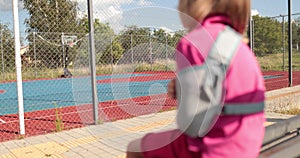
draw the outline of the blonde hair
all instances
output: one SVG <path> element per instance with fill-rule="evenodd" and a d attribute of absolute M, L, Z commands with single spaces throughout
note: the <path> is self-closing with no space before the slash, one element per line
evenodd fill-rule
<path fill-rule="evenodd" d="M 180 15 L 183 25 L 188 29 L 193 29 L 197 24 L 198 23 L 204 20 L 204 18 L 210 15 L 215 14 L 222 14 L 229 17 L 231 21 L 232 27 L 237 31 L 241 33 L 245 31 L 248 21 L 248 19 L 250 15 L 250 0 L 181 0 L 179 1 L 178 10 L 181 12 Z"/>

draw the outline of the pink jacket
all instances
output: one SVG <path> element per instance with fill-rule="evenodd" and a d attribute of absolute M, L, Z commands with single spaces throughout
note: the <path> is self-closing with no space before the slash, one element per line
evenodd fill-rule
<path fill-rule="evenodd" d="M 264 122 L 265 120 L 263 112 L 249 115 L 220 116 L 213 128 L 205 137 L 187 140 L 191 151 L 201 151 L 203 158 L 222 158 L 226 157 L 235 158 L 253 158 L 258 156 L 264 135 Z M 246 44 L 242 44 L 238 47 L 238 51 L 232 59 L 226 78 L 225 85 L 226 92 L 225 99 L 225 104 L 246 103 L 256 103 L 264 101 L 265 97 L 264 95 L 265 89 L 263 77 L 256 59 L 252 52 Z M 199 51 L 195 46 L 195 42 L 203 40 L 202 38 L 194 35 L 203 28 L 207 30 L 213 40 L 215 40 L 220 32 L 224 29 L 226 25 L 230 25 L 230 21 L 227 17 L 220 15 L 215 15 L 207 18 L 198 27 L 188 34 L 178 43 L 176 56 L 178 71 L 182 70 L 188 66 L 182 57 L 186 58 L 191 65 L 199 65 L 203 64 L 204 60 L 208 53 L 209 49 Z"/>

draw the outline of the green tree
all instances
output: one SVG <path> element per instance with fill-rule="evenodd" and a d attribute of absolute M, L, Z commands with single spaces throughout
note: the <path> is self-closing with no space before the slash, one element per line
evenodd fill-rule
<path fill-rule="evenodd" d="M 299 52 L 300 40 L 300 17 L 298 18 L 297 19 L 296 17 L 295 22 L 292 23 L 292 38 L 293 48 L 297 49 L 297 47 Z"/>
<path fill-rule="evenodd" d="M 118 40 L 113 40 L 115 41 L 112 41 L 111 45 L 108 45 L 100 58 L 100 62 L 103 64 L 116 64 L 121 57 L 122 57 L 124 50 L 124 49 L 121 44 L 121 43 L 118 42 Z"/>
<path fill-rule="evenodd" d="M 1 61 L 0 63 L 1 71 L 3 68 L 6 72 L 14 69 L 15 65 L 15 60 L 14 43 L 14 38 L 12 33 L 9 29 L 7 25 L 3 24 L 0 23 L 0 60 Z"/>
<path fill-rule="evenodd" d="M 171 59 L 175 59 L 174 54 L 177 43 L 182 36 L 185 31 L 177 31 L 173 36 L 169 33 L 162 29 L 156 29 L 152 30 L 149 28 L 139 28 L 136 26 L 130 26 L 123 30 L 118 38 L 122 45 L 125 51 L 124 52 L 121 63 L 125 63 L 129 64 L 136 63 L 152 63 L 158 60 Z"/>
<path fill-rule="evenodd" d="M 141 44 L 149 43 L 149 42 L 151 39 L 151 32 L 150 28 L 140 28 L 136 26 L 128 26 L 127 28 L 122 31 L 121 32 L 119 37 L 118 38 L 120 39 L 122 47 L 126 50 L 132 49 L 131 48 Z"/>
<path fill-rule="evenodd" d="M 69 32 L 73 33 L 78 31 L 77 28 L 78 24 L 77 13 L 77 2 L 75 2 L 71 0 L 22 0 L 24 5 L 24 9 L 28 10 L 29 15 L 29 19 L 26 19 L 25 23 L 27 24 L 28 28 L 27 32 L 34 32 L 32 31 L 41 32 Z"/>
<path fill-rule="evenodd" d="M 94 23 L 93 21 L 94 29 L 95 51 L 96 53 L 96 61 L 101 63 L 102 65 L 103 61 L 103 55 L 107 55 L 105 53 L 106 50 L 110 45 L 113 40 L 114 36 L 114 32 L 113 30 L 109 25 L 109 23 L 102 23 L 98 20 L 100 19 L 95 19 Z M 78 61 L 79 59 L 77 58 L 87 59 L 89 58 L 88 46 L 88 36 L 86 36 L 85 40 L 82 41 L 80 51 L 79 49 L 78 53 L 76 57 Z M 80 25 L 81 29 L 85 35 L 88 35 L 89 31 L 89 27 L 88 18 L 86 14 L 81 20 L 80 18 Z M 89 60 L 85 60 L 87 65 Z"/>
<path fill-rule="evenodd" d="M 129 26 L 122 30 L 119 34 L 119 35 L 114 37 L 113 41 L 118 41 L 121 45 L 124 51 L 120 52 L 122 57 L 122 61 L 120 62 L 119 60 L 119 63 L 126 64 L 138 62 L 150 61 L 151 55 L 149 55 L 152 50 L 150 49 L 151 44 L 150 43 L 154 42 L 154 40 L 151 34 L 151 32 L 150 28 L 140 28 L 136 26 Z"/>
<path fill-rule="evenodd" d="M 154 30 L 154 31 L 153 35 L 155 40 L 159 43 L 159 45 L 154 47 L 153 51 L 157 57 L 155 58 L 164 59 L 174 59 L 175 47 L 176 49 L 177 44 L 184 34 L 184 31 L 181 30 L 177 31 L 173 34 L 169 33 L 162 29 L 158 29 L 160 30 Z"/>
<path fill-rule="evenodd" d="M 31 33 L 28 39 L 30 47 L 30 51 L 29 55 L 32 59 L 35 55 L 40 62 L 47 67 L 54 68 L 61 67 L 63 63 L 62 61 L 63 57 L 62 54 L 66 53 L 64 48 L 61 46 L 62 40 L 62 35 L 78 35 L 75 33 L 80 33 L 80 21 L 77 17 L 77 2 L 70 0 L 22 0 L 24 5 L 24 9 L 29 13 L 29 18 L 24 21 L 27 27 L 27 32 Z M 76 48 L 69 48 L 69 57 L 73 57 L 76 51 L 74 49 Z M 36 34 L 32 32 L 38 33 Z"/>
<path fill-rule="evenodd" d="M 153 43 L 152 51 L 156 57 L 157 58 L 163 58 L 167 56 L 164 54 L 168 53 L 165 51 L 168 50 L 168 41 L 172 38 L 171 35 L 164 30 L 162 29 L 157 29 L 159 30 L 154 29 L 152 37 L 153 37 L 153 40 L 152 45 Z M 167 46 L 167 50 L 166 48 Z"/>
<path fill-rule="evenodd" d="M 157 41 L 161 43 L 165 43 L 165 42 L 170 40 L 171 39 L 171 35 L 164 30 L 162 29 L 160 29 L 156 30 L 155 28 L 153 35 L 156 40 Z"/>
<path fill-rule="evenodd" d="M 253 16 L 254 24 L 254 50 L 255 54 L 259 56 L 267 54 L 277 53 L 281 53 L 282 47 L 282 37 L 282 23 L 281 23 L 275 19 L 270 18 L 266 17 L 262 17 L 258 15 L 257 16 Z"/>
<path fill-rule="evenodd" d="M 94 29 L 95 33 L 106 34 L 114 34 L 114 32 L 110 26 L 109 27 L 109 23 L 101 23 L 99 19 L 96 18 L 94 22 L 93 21 L 94 27 Z M 81 29 L 80 30 L 84 33 L 89 33 L 89 24 L 87 15 L 84 15 L 84 17 L 80 19 L 79 20 L 80 25 Z"/>
<path fill-rule="evenodd" d="M 175 32 L 168 44 L 170 47 L 174 47 L 174 49 L 177 45 L 177 44 L 181 38 L 185 35 L 186 31 L 184 30 L 179 30 Z"/>

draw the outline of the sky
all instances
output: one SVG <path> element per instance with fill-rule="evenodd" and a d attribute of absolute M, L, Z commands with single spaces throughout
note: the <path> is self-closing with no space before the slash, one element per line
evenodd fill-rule
<path fill-rule="evenodd" d="M 182 27 L 176 10 L 178 1 L 170 0 L 94 0 L 93 6 L 94 10 L 94 17 L 99 18 L 101 22 L 108 22 L 111 26 L 117 32 L 121 30 L 126 26 L 131 25 L 136 25 L 148 27 L 158 28 L 162 28 L 170 32 L 183 28 Z M 252 7 L 253 12 L 262 16 L 275 16 L 284 15 L 288 14 L 288 9 L 287 4 L 288 0 L 252 0 Z M 7 24 L 13 31 L 12 0 L 0 0 L 0 23 Z M 26 28 L 24 24 L 24 20 L 29 17 L 25 10 L 22 9 L 22 5 L 20 2 L 19 12 L 20 26 L 21 36 L 24 37 Z M 78 2 L 78 6 L 80 10 L 80 15 L 86 14 L 87 7 L 87 0 L 73 0 Z M 300 13 L 300 0 L 292 0 L 292 9 L 293 13 Z"/>

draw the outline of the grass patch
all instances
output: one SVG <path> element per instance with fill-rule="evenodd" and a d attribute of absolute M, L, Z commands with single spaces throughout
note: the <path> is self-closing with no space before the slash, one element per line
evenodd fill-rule
<path fill-rule="evenodd" d="M 97 121 L 97 125 L 105 124 L 103 123 L 105 122 L 104 119 L 100 119 Z"/>
<path fill-rule="evenodd" d="M 55 117 L 56 115 L 55 122 L 56 132 L 59 132 L 64 130 L 64 126 L 62 116 L 62 109 L 60 106 L 59 108 L 56 102 L 52 103 L 54 104 L 55 110 Z"/>
<path fill-rule="evenodd" d="M 176 67 L 176 63 L 175 60 L 157 60 L 153 63 L 148 63 L 142 62 L 130 64 L 119 64 L 113 65 L 109 64 L 105 65 L 96 65 L 96 74 L 99 75 L 106 74 L 129 73 L 135 72 L 156 71 L 175 71 Z M 50 69 L 43 66 L 30 67 L 22 66 L 22 76 L 23 80 L 47 79 L 51 79 L 58 78 L 64 73 L 63 68 Z M 282 53 L 272 54 L 268 54 L 257 58 L 262 70 L 265 71 L 271 71 L 269 70 L 277 71 L 288 70 L 288 53 L 286 52 L 284 57 Z M 89 66 L 85 65 L 73 65 L 68 68 L 74 76 L 87 76 L 91 74 Z M 9 70 L 5 70 L 0 76 L 0 82 L 7 82 L 16 80 L 16 75 L 15 68 L 11 67 Z M 294 50 L 292 58 L 293 62 L 293 71 L 300 71 L 300 53 L 295 51 Z"/>
<path fill-rule="evenodd" d="M 25 135 L 19 135 L 18 139 L 20 140 L 25 139 Z"/>
<path fill-rule="evenodd" d="M 176 65 L 175 61 L 173 60 L 160 60 L 162 61 L 157 61 L 153 63 L 140 63 L 128 64 L 124 64 L 110 65 L 112 64 L 104 65 L 97 65 L 96 68 L 96 74 L 99 75 L 106 74 L 129 73 L 137 72 L 154 71 L 175 71 Z M 44 67 L 38 67 L 36 68 L 23 66 L 22 71 L 22 79 L 25 80 L 48 79 L 53 79 L 60 78 L 64 73 L 64 72 L 63 68 L 60 68 L 52 69 Z M 73 75 L 74 76 L 87 76 L 91 74 L 90 69 L 90 67 L 86 66 L 79 67 L 73 66 L 71 66 L 68 68 Z M 11 68 L 10 71 L 2 72 L 0 75 L 0 82 L 6 82 L 15 81 L 16 79 L 16 73 L 15 68 Z"/>
<path fill-rule="evenodd" d="M 288 53 L 285 53 L 284 59 L 283 57 L 283 53 L 279 53 L 277 54 L 271 54 L 265 55 L 261 57 L 257 57 L 257 59 L 260 65 L 262 70 L 264 71 L 268 71 L 272 70 L 277 71 L 288 70 Z M 293 52 L 292 58 L 293 62 L 292 63 L 293 70 L 300 70 L 300 53 L 296 52 L 294 54 Z"/>

